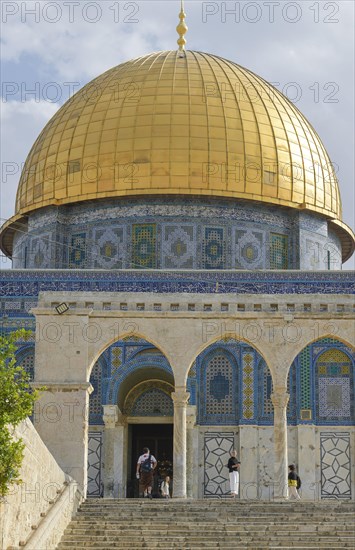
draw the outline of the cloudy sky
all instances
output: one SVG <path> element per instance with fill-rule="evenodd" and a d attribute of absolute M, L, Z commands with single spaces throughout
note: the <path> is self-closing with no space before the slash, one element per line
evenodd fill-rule
<path fill-rule="evenodd" d="M 179 0 L 147 1 L 103 0 L 11 1 L 3 0 L 1 4 L 2 131 L 1 135 L 2 171 L 0 195 L 0 214 L 2 222 L 13 214 L 16 191 L 21 167 L 34 141 L 45 124 L 70 95 L 102 72 L 129 59 L 155 51 L 176 48 Z M 234 61 L 260 75 L 286 94 L 306 116 L 320 135 L 336 168 L 343 200 L 343 220 L 353 228 L 355 224 L 354 169 L 354 2 L 350 0 L 326 1 L 216 1 L 184 0 L 188 27 L 187 48 L 216 54 Z M 2 258 L 1 267 L 7 269 L 11 265 Z M 354 269 L 353 258 L 343 268 Z"/>

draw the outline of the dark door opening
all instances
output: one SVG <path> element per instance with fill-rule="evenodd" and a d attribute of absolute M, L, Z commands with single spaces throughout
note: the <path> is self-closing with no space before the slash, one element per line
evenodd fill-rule
<path fill-rule="evenodd" d="M 131 424 L 129 427 L 130 455 L 130 466 L 128 469 L 127 492 L 127 498 L 138 498 L 139 494 L 139 484 L 136 478 L 136 466 L 138 458 L 142 453 L 143 447 L 149 447 L 151 454 L 158 460 L 158 465 L 155 471 L 153 488 L 152 492 L 154 497 L 159 497 L 159 483 L 168 475 L 173 478 L 173 424 Z"/>

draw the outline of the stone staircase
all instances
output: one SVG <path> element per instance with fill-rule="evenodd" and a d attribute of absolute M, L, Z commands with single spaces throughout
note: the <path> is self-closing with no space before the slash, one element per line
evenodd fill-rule
<path fill-rule="evenodd" d="M 254 550 L 271 549 L 323 549 L 333 550 L 337 548 L 355 549 L 354 503 L 332 501 L 312 503 L 308 502 L 275 502 L 220 500 L 151 500 L 145 499 L 135 500 L 125 499 L 115 500 L 97 499 L 84 502 L 75 517 L 67 528 L 57 550 L 77 550 L 83 548 L 90 548 L 98 550 L 118 549 L 154 549 L 158 548 L 166 550 L 233 549 L 250 549 Z"/>

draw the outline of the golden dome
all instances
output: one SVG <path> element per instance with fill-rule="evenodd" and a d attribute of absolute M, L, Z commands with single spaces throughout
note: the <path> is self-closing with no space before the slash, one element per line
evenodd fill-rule
<path fill-rule="evenodd" d="M 16 202 L 16 213 L 8 225 L 32 211 L 48 205 L 61 205 L 102 198 L 113 197 L 172 194 L 239 198 L 318 212 L 333 219 L 349 255 L 353 240 L 350 229 L 341 222 L 341 203 L 337 180 L 327 153 L 315 130 L 292 103 L 268 83 L 248 70 L 222 58 L 200 52 L 186 51 L 184 56 L 175 51 L 165 51 L 145 56 L 114 67 L 85 86 L 63 105 L 44 128 L 30 151 L 20 180 Z"/>

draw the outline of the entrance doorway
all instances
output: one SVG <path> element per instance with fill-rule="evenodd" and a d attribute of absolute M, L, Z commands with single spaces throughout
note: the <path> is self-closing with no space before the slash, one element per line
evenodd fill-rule
<path fill-rule="evenodd" d="M 157 459 L 158 463 L 154 477 L 153 494 L 154 498 L 159 496 L 159 484 L 168 474 L 173 479 L 173 424 L 129 424 L 129 449 L 128 464 L 130 465 L 128 469 L 127 490 L 127 498 L 139 498 L 139 484 L 136 478 L 136 466 L 138 458 L 142 453 L 143 447 L 148 447 L 152 455 Z"/>

